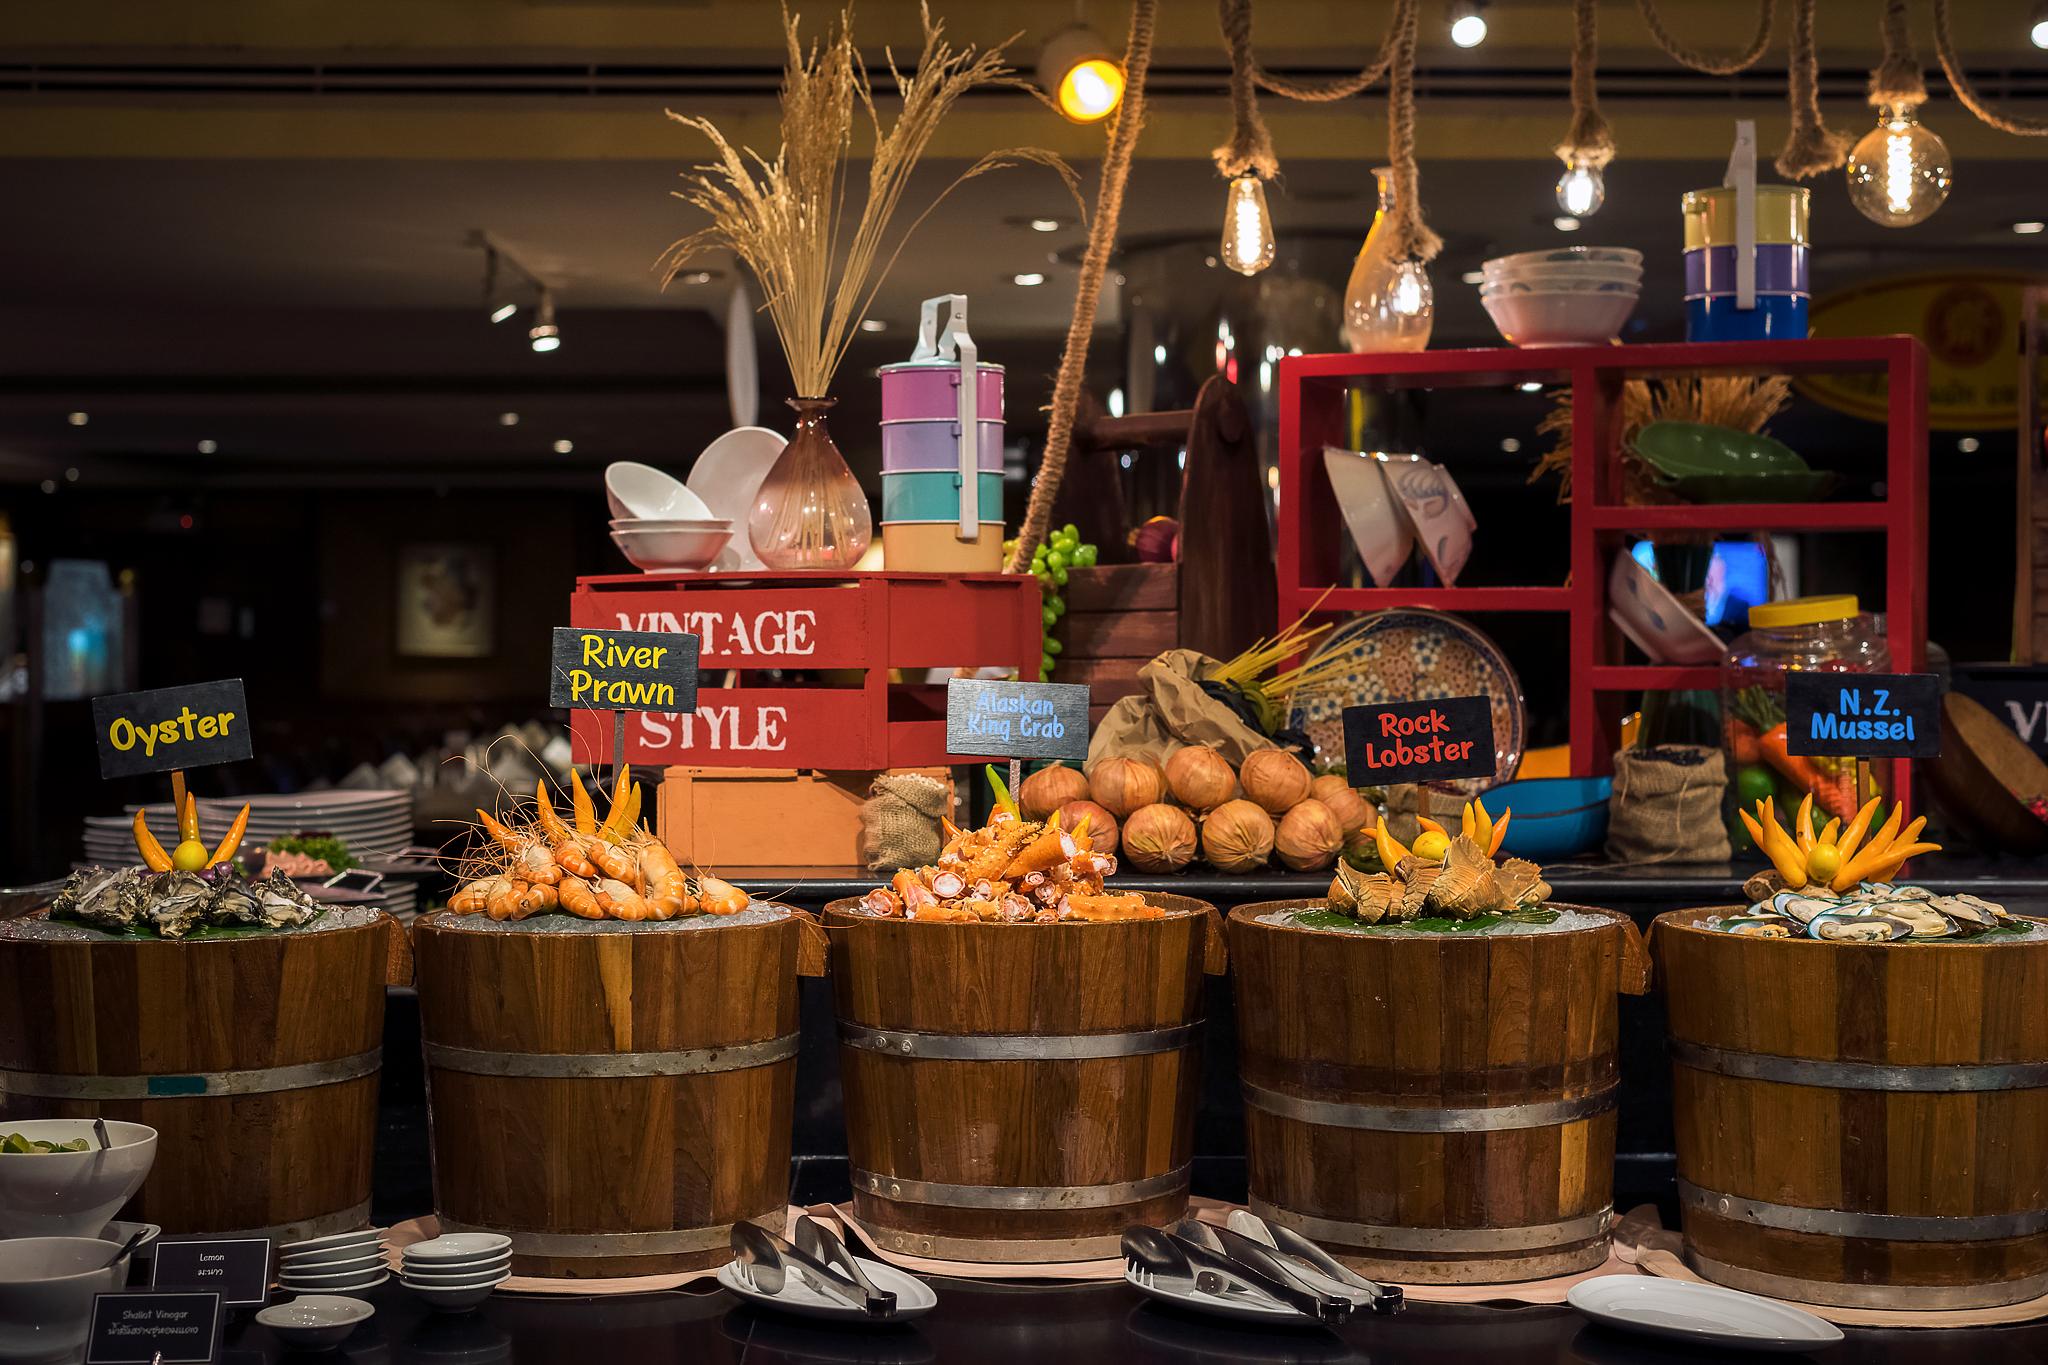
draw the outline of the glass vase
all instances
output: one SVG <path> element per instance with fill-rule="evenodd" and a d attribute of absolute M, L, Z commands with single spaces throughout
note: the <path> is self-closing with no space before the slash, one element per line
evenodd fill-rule
<path fill-rule="evenodd" d="M 1433 296 L 1424 264 L 1415 258 L 1397 259 L 1393 256 L 1391 216 L 1395 204 L 1391 167 L 1374 170 L 1378 188 L 1378 208 L 1352 270 L 1346 291 L 1342 331 L 1345 344 L 1354 352 L 1419 351 L 1427 347 L 1433 324 Z"/>
<path fill-rule="evenodd" d="M 873 534 L 868 500 L 827 430 L 825 418 L 836 401 L 829 398 L 793 398 L 786 401 L 798 414 L 794 435 L 761 484 L 748 519 L 747 531 L 756 556 L 771 570 L 849 569 L 865 554 Z"/>

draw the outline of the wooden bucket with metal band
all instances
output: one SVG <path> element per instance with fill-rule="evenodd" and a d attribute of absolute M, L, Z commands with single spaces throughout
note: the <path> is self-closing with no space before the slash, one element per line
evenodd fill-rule
<path fill-rule="evenodd" d="M 14 1119 L 100 1116 L 146 1124 L 159 1132 L 152 1172 L 121 1216 L 159 1224 L 166 1233 L 267 1236 L 284 1242 L 351 1230 L 368 1224 L 387 977 L 405 978 L 402 929 L 382 912 L 329 911 L 330 927 L 182 942 L 82 937 L 78 928 L 30 918 L 0 924 L 0 1132 Z"/>
<path fill-rule="evenodd" d="M 1169 914 L 1157 919 L 1096 923 L 924 923 L 867 916 L 851 898 L 826 907 L 856 1217 L 888 1249 L 946 1261 L 1039 1263 L 1115 1257 L 1122 1229 L 1134 1223 L 1166 1224 L 1182 1216 L 1187 1205 L 1205 968 L 1223 971 L 1221 936 L 1213 907 L 1185 896 L 1146 894 Z"/>
<path fill-rule="evenodd" d="M 787 1203 L 798 1028 L 797 974 L 823 971 L 815 921 L 794 910 L 778 918 L 627 923 L 546 916 L 507 924 L 439 913 L 414 925 L 437 1216 L 443 1230 L 498 1232 L 511 1238 L 515 1272 L 540 1277 L 589 1278 L 658 1274 L 707 1267 L 730 1259 L 730 1225 L 751 1219 L 780 1232 Z"/>
<path fill-rule="evenodd" d="M 1736 913 L 1730 908 L 1668 912 L 1654 923 L 1653 942 L 1668 1006 L 1681 1215 L 1687 1261 L 1701 1276 L 1732 1287 L 1805 1302 L 1854 1307 L 1965 1309 L 2016 1303 L 2048 1293 L 2048 1015 L 2048 931 L 2024 939 L 1888 944 L 1754 939 L 1702 927 L 1708 917 Z"/>
<path fill-rule="evenodd" d="M 1264 922 L 1273 913 L 1320 906 L 1320 901 L 1277 901 L 1240 906 L 1229 915 L 1252 1211 L 1294 1228 L 1368 1274 L 1409 1283 L 1481 1283 L 1540 1278 L 1594 1268 L 1607 1258 L 1615 1125 L 1617 992 L 1647 989 L 1647 958 L 1632 922 L 1613 912 L 1558 906 L 1599 921 L 1587 927 L 1504 934 L 1359 934 Z"/>

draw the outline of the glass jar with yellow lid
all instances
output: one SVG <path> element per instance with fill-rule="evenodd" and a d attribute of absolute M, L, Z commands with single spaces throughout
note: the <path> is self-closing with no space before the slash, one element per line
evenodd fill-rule
<path fill-rule="evenodd" d="M 1889 770 L 1865 758 L 1792 757 L 1786 743 L 1785 677 L 1796 669 L 1840 673 L 1887 672 L 1891 664 L 1887 645 L 1874 617 L 1861 611 L 1854 595 L 1809 596 L 1751 607 L 1748 632 L 1731 643 L 1721 666 L 1724 732 L 1734 804 L 1750 810 L 1760 798 L 1773 797 L 1780 813 L 1789 822 L 1806 794 L 1812 795 L 1816 830 L 1833 817 L 1848 822 L 1865 800 L 1887 796 L 1880 774 Z"/>

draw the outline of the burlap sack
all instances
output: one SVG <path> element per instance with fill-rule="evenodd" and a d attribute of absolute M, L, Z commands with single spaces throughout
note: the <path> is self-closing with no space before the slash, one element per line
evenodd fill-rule
<path fill-rule="evenodd" d="M 1628 864 L 1675 862 L 1726 862 L 1732 848 L 1720 813 L 1726 781 L 1724 757 L 1719 749 L 1699 746 L 1668 745 L 1619 751 L 1614 758 L 1615 771 L 1606 854 L 1614 862 Z"/>
<path fill-rule="evenodd" d="M 1146 692 L 1118 700 L 1097 727 L 1090 743 L 1088 766 L 1105 757 L 1146 757 L 1163 764 L 1170 751 L 1189 744 L 1213 745 L 1236 769 L 1252 751 L 1273 747 L 1274 742 L 1245 724 L 1233 711 L 1204 692 L 1199 680 L 1206 672 L 1219 666 L 1218 661 L 1189 648 L 1162 652 L 1139 672 Z"/>
<path fill-rule="evenodd" d="M 942 783 L 921 774 L 885 775 L 876 776 L 871 788 L 871 797 L 862 805 L 860 846 L 863 862 L 872 873 L 928 865 L 936 861 L 942 846 L 940 820 L 947 806 L 948 792 Z"/>

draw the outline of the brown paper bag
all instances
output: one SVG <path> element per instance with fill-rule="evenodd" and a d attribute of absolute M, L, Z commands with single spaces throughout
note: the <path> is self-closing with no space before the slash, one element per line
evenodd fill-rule
<path fill-rule="evenodd" d="M 1202 690 L 1200 679 L 1220 663 L 1192 649 L 1173 649 L 1160 654 L 1139 672 L 1145 694 L 1119 699 L 1097 727 L 1089 748 L 1089 767 L 1104 757 L 1146 757 L 1163 764 L 1170 751 L 1189 744 L 1212 745 L 1235 769 L 1255 750 L 1275 747 L 1272 741 L 1240 720 L 1235 713 Z"/>

